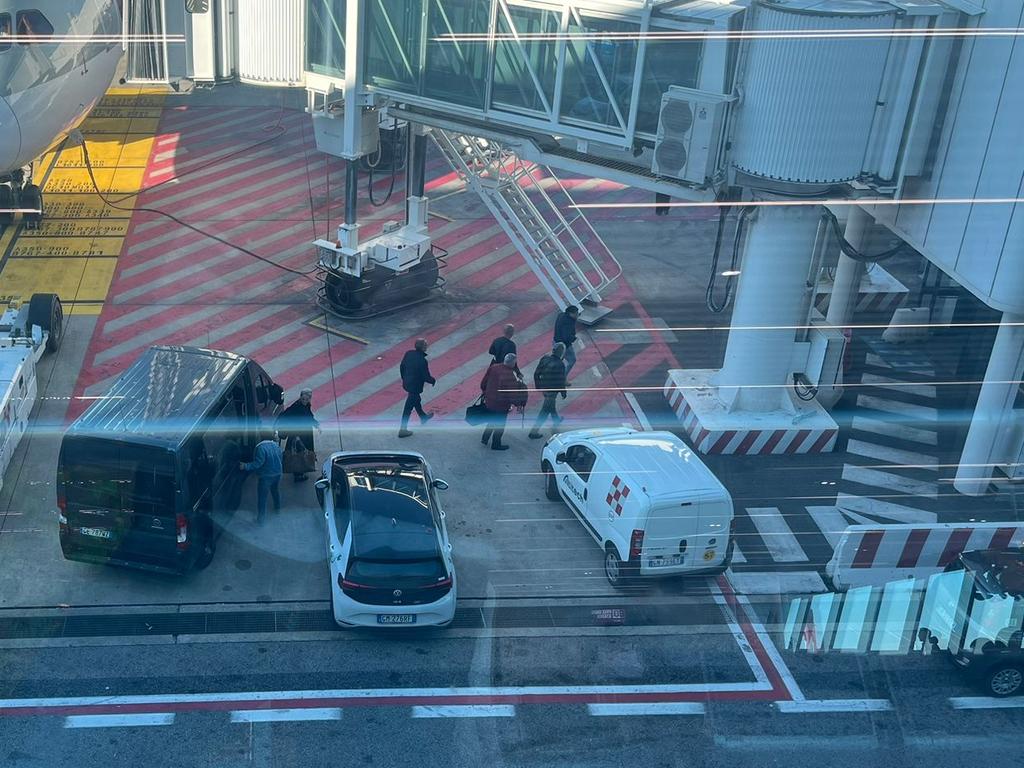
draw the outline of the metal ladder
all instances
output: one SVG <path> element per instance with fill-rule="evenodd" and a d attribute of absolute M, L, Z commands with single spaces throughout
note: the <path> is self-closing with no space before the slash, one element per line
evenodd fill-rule
<path fill-rule="evenodd" d="M 580 322 L 593 325 L 611 310 L 601 305 L 602 294 L 622 272 L 622 267 L 580 210 L 572 208 L 575 204 L 570 194 L 550 169 L 526 163 L 496 142 L 477 137 L 433 128 L 431 132 L 434 141 L 459 177 L 481 198 L 560 309 L 572 304 L 580 307 Z M 550 190 L 543 188 L 542 179 L 554 179 Z M 561 206 L 554 198 L 564 201 Z"/>

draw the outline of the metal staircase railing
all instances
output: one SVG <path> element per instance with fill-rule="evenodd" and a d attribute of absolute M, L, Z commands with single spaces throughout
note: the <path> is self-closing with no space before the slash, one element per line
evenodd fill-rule
<path fill-rule="evenodd" d="M 570 193 L 550 169 L 524 163 L 513 153 L 494 142 L 482 138 L 433 128 L 431 134 L 435 143 L 466 185 L 478 194 L 524 258 L 527 264 L 559 307 L 575 304 L 581 307 L 580 320 L 586 324 L 593 324 L 611 310 L 601 306 L 602 294 L 622 272 L 621 266 L 581 211 L 572 209 L 575 204 Z"/>

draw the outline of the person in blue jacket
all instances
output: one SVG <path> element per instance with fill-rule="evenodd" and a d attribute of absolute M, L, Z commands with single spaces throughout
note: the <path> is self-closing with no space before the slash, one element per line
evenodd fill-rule
<path fill-rule="evenodd" d="M 265 523 L 266 513 L 267 495 L 272 496 L 275 512 L 280 512 L 280 499 L 279 486 L 283 471 L 282 451 L 271 430 L 264 430 L 261 434 L 261 440 L 255 447 L 253 461 L 240 463 L 240 469 L 249 472 L 255 472 L 258 478 L 257 491 L 257 524 Z"/>

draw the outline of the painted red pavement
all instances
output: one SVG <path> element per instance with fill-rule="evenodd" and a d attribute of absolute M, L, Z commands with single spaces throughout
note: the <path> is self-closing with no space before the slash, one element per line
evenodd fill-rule
<path fill-rule="evenodd" d="M 432 408 L 456 418 L 473 397 L 487 362 L 486 348 L 505 322 L 535 329 L 530 337 L 517 336 L 524 370 L 549 349 L 550 331 L 542 319 L 556 310 L 532 273 L 480 201 L 463 194 L 464 208 L 457 222 L 432 221 L 439 245 L 449 250 L 447 299 L 452 311 L 447 320 L 385 345 L 370 339 L 376 354 L 335 378 L 331 370 L 366 348 L 306 325 L 317 314 L 313 280 L 288 273 L 154 213 L 136 210 L 77 383 L 76 395 L 99 395 L 145 349 L 154 344 L 206 344 L 229 351 L 243 347 L 290 391 L 316 378 L 315 398 L 325 418 L 333 417 L 337 402 L 343 415 L 370 420 L 397 406 L 404 396 L 398 383 L 362 398 L 348 393 L 376 375 L 397 371 L 398 360 L 419 334 L 438 341 L 488 312 L 494 313 L 488 325 L 431 360 L 435 378 L 479 360 L 479 371 L 428 395 Z M 306 273 L 316 265 L 311 241 L 337 225 L 342 210 L 343 164 L 315 151 L 307 114 L 248 109 L 207 110 L 182 107 L 165 110 L 149 162 L 138 207 L 164 210 L 203 230 L 250 249 L 265 258 Z M 582 416 L 612 407 L 625 419 L 632 416 L 616 387 L 636 386 L 660 368 L 679 367 L 663 340 L 628 345 L 636 354 L 612 373 L 602 361 L 619 347 L 583 330 L 587 345 L 581 352 L 576 373 L 596 365 L 604 391 L 573 392 L 565 412 Z M 641 202 L 651 195 L 602 180 L 568 177 L 562 181 L 577 202 Z M 360 193 L 361 238 L 373 237 L 384 223 L 404 216 L 404 177 L 399 176 L 391 202 L 377 209 L 366 200 L 365 176 Z M 443 194 L 461 187 L 457 177 L 436 152 L 428 161 L 427 194 Z M 641 322 L 651 323 L 625 279 L 619 279 L 605 300 L 610 307 L 630 307 Z M 653 209 L 596 210 L 587 213 L 600 226 L 612 226 L 614 221 L 654 220 Z M 386 173 L 374 180 L 375 195 L 383 198 L 390 180 Z M 245 328 L 246 315 L 270 307 L 277 308 Z M 89 401 L 73 400 L 68 419 L 79 416 Z M 312 351 L 304 360 L 294 360 L 294 350 L 305 345 Z M 361 336 L 358 324 L 349 330 Z"/>

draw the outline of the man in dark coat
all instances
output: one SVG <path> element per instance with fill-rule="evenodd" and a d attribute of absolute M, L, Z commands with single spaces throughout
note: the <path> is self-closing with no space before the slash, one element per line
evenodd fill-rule
<path fill-rule="evenodd" d="M 534 373 L 534 383 L 536 388 L 543 393 L 543 402 L 535 422 L 529 434 L 530 439 L 538 439 L 542 437 L 539 430 L 549 415 L 556 427 L 562 420 L 556 410 L 556 399 L 559 394 L 564 400 L 567 396 L 565 386 L 565 370 L 563 359 L 566 347 L 560 342 L 553 345 L 552 351 L 549 355 L 545 355 L 538 363 Z"/>
<path fill-rule="evenodd" d="M 303 389 L 300 393 L 300 397 L 278 416 L 276 427 L 278 432 L 278 437 L 285 442 L 285 452 L 296 449 L 295 441 L 301 443 L 301 451 L 314 451 L 314 430 L 319 427 L 319 423 L 313 415 L 311 405 L 312 389 Z M 297 472 L 292 474 L 295 481 L 304 481 L 307 477 L 305 473 Z"/>
<path fill-rule="evenodd" d="M 510 447 L 501 442 L 509 410 L 514 406 L 521 408 L 525 406 L 527 393 L 525 385 L 515 373 L 517 361 L 515 354 L 507 354 L 502 363 L 491 363 L 480 384 L 485 406 L 489 412 L 490 417 L 481 439 L 482 443 L 486 445 L 490 439 L 492 450 L 506 450 Z"/>
<path fill-rule="evenodd" d="M 503 335 L 498 337 L 493 340 L 488 351 L 492 358 L 494 363 L 503 363 L 504 359 L 507 354 L 517 354 L 517 346 L 513 338 L 515 331 L 515 327 L 511 324 L 504 325 Z"/>
<path fill-rule="evenodd" d="M 407 395 L 403 410 L 401 424 L 398 437 L 402 438 L 411 436 L 412 432 L 408 428 L 408 424 L 411 413 L 414 409 L 420 418 L 421 423 L 426 423 L 434 414 L 425 412 L 422 407 L 421 396 L 426 383 L 433 385 L 437 382 L 430 373 L 427 358 L 428 345 L 426 340 L 421 338 L 416 340 L 414 348 L 406 352 L 400 364 L 400 372 L 403 388 Z"/>
<path fill-rule="evenodd" d="M 576 322 L 580 311 L 577 306 L 570 305 L 556 317 L 552 344 L 561 343 L 565 345 L 565 352 L 564 359 L 566 380 L 576 361 L 576 357 L 573 345 L 577 338 L 576 331 Z"/>

